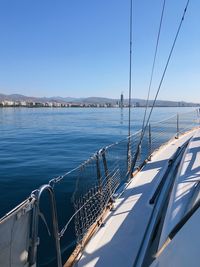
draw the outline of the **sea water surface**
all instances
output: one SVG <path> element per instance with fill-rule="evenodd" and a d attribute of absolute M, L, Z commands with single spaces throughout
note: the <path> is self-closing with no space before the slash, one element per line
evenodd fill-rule
<path fill-rule="evenodd" d="M 102 147 L 122 139 L 127 136 L 128 126 L 128 109 L 110 108 L 29 108 L 0 108 L 0 217 L 28 197 L 31 191 L 46 183 L 52 178 L 61 175 L 77 166 Z M 155 108 L 153 112 L 151 121 L 159 121 L 174 115 L 178 112 L 185 112 L 193 110 L 192 108 Z M 138 131 L 141 127 L 142 118 L 144 113 L 144 108 L 133 108 L 131 118 L 132 132 Z M 40 265 L 45 267 L 45 264 Z"/>

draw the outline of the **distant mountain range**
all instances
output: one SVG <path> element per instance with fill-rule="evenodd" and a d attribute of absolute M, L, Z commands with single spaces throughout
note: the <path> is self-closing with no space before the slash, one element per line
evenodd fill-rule
<path fill-rule="evenodd" d="M 19 94 L 14 94 L 8 95 L 4 94 L 0 94 L 0 101 L 8 100 L 11 101 L 29 101 L 39 102 L 43 103 L 52 101 L 62 103 L 73 103 L 94 104 L 109 104 L 107 103 L 115 104 L 120 101 L 119 100 L 119 99 L 106 98 L 100 97 L 92 97 L 82 98 L 62 97 L 58 96 L 52 97 L 32 97 Z M 182 106 L 200 106 L 200 104 L 198 103 L 179 101 L 158 100 L 157 100 L 156 105 L 157 106 L 167 106 L 171 107 Z M 145 99 L 139 99 L 135 98 L 131 100 L 132 104 L 136 105 L 137 106 L 143 106 L 147 103 Z M 128 99 L 124 99 L 124 104 L 127 105 L 128 103 Z M 153 102 L 153 100 L 149 100 L 149 105 L 151 106 Z"/>

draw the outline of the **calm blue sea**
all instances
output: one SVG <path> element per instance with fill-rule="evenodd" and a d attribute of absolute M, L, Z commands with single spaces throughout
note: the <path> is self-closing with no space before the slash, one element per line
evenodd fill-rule
<path fill-rule="evenodd" d="M 54 177 L 62 174 L 78 165 L 96 151 L 104 146 L 124 138 L 127 134 L 128 118 L 128 109 L 108 108 L 104 109 L 74 108 L 29 108 L 0 108 L 0 216 L 4 215 L 8 211 L 27 197 L 30 192 Z M 176 114 L 178 112 L 186 112 L 192 110 L 192 108 L 156 108 L 153 113 L 152 117 L 152 121 L 156 121 L 164 119 Z M 139 130 L 141 126 L 141 122 L 144 111 L 144 108 L 134 108 L 132 111 L 132 132 Z"/>

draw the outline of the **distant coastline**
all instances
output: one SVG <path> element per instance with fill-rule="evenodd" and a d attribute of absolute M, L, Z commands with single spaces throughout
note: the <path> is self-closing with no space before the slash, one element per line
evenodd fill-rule
<path fill-rule="evenodd" d="M 64 97 L 48 97 L 50 98 L 45 97 L 41 98 L 35 97 L 31 97 L 18 94 L 14 94 L 10 95 L 0 94 L 0 107 L 3 108 L 11 107 L 36 108 L 123 108 L 128 108 L 128 99 L 124 99 L 122 93 L 119 99 L 115 99 L 99 97 L 78 98 Z M 180 101 L 157 100 L 155 107 L 200 107 L 200 103 L 195 103 Z M 146 106 L 146 99 L 139 99 L 135 98 L 131 100 L 131 106 L 134 107 L 141 107 L 141 108 Z M 149 100 L 149 107 L 151 107 L 153 103 L 153 100 Z"/>
<path fill-rule="evenodd" d="M 101 105 L 65 105 L 48 106 L 40 105 L 31 106 L 17 105 L 8 105 L 4 106 L 0 105 L 0 109 L 15 108 L 22 108 L 26 109 L 41 108 L 53 109 L 60 108 L 81 108 L 85 109 L 90 108 L 117 108 L 115 109 L 124 108 L 124 109 L 128 108 L 128 106 L 124 106 L 122 107 L 118 106 L 114 106 L 110 105 L 111 106 Z M 196 105 L 192 106 L 190 105 L 178 106 L 170 106 L 162 105 L 164 106 L 158 105 L 160 106 L 156 105 L 155 108 L 173 108 L 177 107 L 181 108 L 196 107 L 200 107 L 200 105 Z M 133 105 L 130 107 L 135 108 L 146 108 L 146 106 L 135 106 Z M 150 108 L 153 106 L 149 105 L 149 109 Z"/>

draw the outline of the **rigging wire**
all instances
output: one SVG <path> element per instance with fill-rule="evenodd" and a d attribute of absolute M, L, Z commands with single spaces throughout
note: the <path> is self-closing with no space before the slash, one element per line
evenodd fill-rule
<path fill-rule="evenodd" d="M 181 20 L 178 27 L 174 40 L 172 44 L 172 46 L 170 50 L 169 56 L 168 56 L 166 64 L 162 75 L 161 78 L 156 94 L 154 100 L 149 114 L 144 128 L 141 135 L 140 141 L 138 145 L 138 150 L 137 148 L 136 157 L 137 155 L 143 138 L 148 125 L 152 114 L 152 112 L 155 106 L 156 101 L 160 91 L 165 75 L 168 68 L 169 63 L 173 53 L 174 49 L 175 46 L 181 29 L 185 16 L 185 15 L 187 11 L 190 0 L 187 0 L 186 5 L 184 9 L 183 14 L 181 18 Z"/>
<path fill-rule="evenodd" d="M 132 48 L 133 30 L 133 0 L 130 0 L 130 31 L 129 42 L 130 47 L 129 54 L 129 107 L 128 124 L 128 141 L 127 154 L 128 166 L 128 170 L 130 169 L 131 163 L 131 105 L 132 81 Z"/>
<path fill-rule="evenodd" d="M 129 119 L 128 134 L 129 138 L 131 134 L 131 101 L 132 85 L 132 44 L 133 28 L 133 24 L 132 26 L 133 22 L 132 23 L 133 15 L 133 0 L 130 0 L 130 38 L 129 42 L 130 40 L 129 46 L 130 44 L 129 57 Z"/>
<path fill-rule="evenodd" d="M 145 110 L 143 119 L 142 128 L 142 132 L 144 129 L 145 122 L 146 120 L 147 110 L 149 105 L 149 101 L 150 95 L 152 84 L 154 74 L 155 66 L 158 50 L 159 43 L 160 39 L 160 36 L 162 27 L 164 12 L 165 10 L 166 0 L 164 0 L 163 3 L 161 15 L 159 26 L 157 38 L 155 50 L 153 61 L 152 67 L 151 71 L 150 80 L 149 84 L 147 97 Z"/>

